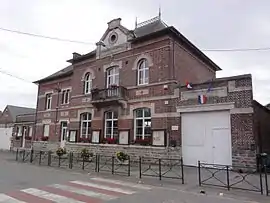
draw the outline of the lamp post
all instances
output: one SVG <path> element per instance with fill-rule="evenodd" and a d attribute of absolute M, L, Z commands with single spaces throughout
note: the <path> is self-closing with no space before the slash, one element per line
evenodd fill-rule
<path fill-rule="evenodd" d="M 59 88 L 59 82 L 57 86 L 54 90 L 57 91 L 57 102 L 56 106 L 55 121 L 55 128 L 54 131 L 56 137 L 57 135 L 57 126 L 58 118 L 59 104 L 59 98 L 61 90 L 60 86 Z"/>

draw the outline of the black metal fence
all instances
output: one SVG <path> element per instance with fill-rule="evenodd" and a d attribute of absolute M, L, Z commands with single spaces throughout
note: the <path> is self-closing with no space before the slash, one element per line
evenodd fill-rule
<path fill-rule="evenodd" d="M 266 195 L 269 196 L 270 192 L 269 183 L 270 185 L 270 176 L 268 172 L 269 172 L 267 169 L 266 165 L 264 165 L 265 179 L 265 183 Z"/>
<path fill-rule="evenodd" d="M 231 166 L 225 165 L 209 164 L 201 163 L 199 160 L 198 164 L 199 184 L 200 186 L 204 185 L 227 188 L 228 190 L 233 189 L 238 189 L 243 190 L 263 193 L 263 189 L 262 172 L 261 170 L 257 171 L 257 168 L 248 167 L 244 167 L 246 168 L 234 166 L 232 170 Z"/>
<path fill-rule="evenodd" d="M 184 175 L 183 162 L 182 158 L 180 159 L 161 159 L 145 157 L 140 157 L 139 160 L 139 177 L 142 178 L 142 176 L 158 177 L 160 181 L 163 178 L 178 179 L 182 180 L 182 184 L 184 184 Z"/>

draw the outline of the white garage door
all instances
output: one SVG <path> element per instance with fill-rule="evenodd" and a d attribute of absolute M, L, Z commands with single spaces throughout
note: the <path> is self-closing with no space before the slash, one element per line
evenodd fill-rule
<path fill-rule="evenodd" d="M 231 145 L 232 147 L 231 140 L 230 115 L 228 111 L 214 111 L 212 112 L 181 113 L 182 127 L 182 146 L 183 160 L 185 165 L 197 166 L 199 160 L 202 162 L 212 164 L 219 164 L 232 165 Z"/>
<path fill-rule="evenodd" d="M 10 139 L 12 136 L 12 128 L 0 128 L 0 138 L 1 140 L 0 145 L 0 149 L 3 150 L 8 150 L 10 149 L 10 145 L 11 143 Z"/>

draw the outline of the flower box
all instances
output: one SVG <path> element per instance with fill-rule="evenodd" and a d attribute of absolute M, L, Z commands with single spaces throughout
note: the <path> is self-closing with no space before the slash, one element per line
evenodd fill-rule
<path fill-rule="evenodd" d="M 117 144 L 118 143 L 118 139 L 114 138 L 104 138 L 102 142 L 102 143 L 107 144 Z"/>
<path fill-rule="evenodd" d="M 43 141 L 48 141 L 49 137 L 45 136 L 44 136 L 40 139 Z"/>
<path fill-rule="evenodd" d="M 25 140 L 31 140 L 33 138 L 30 136 L 25 136 Z"/>
<path fill-rule="evenodd" d="M 90 141 L 90 139 L 89 138 L 81 137 L 83 138 L 79 138 L 79 142 L 85 143 L 89 143 Z"/>
<path fill-rule="evenodd" d="M 145 145 L 145 146 L 150 145 L 151 145 L 152 142 L 150 138 L 147 138 L 143 139 L 136 139 L 134 142 L 134 144 Z"/>

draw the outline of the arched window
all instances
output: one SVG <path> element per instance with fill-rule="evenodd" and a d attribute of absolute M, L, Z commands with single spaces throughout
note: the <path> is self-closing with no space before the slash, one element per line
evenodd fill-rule
<path fill-rule="evenodd" d="M 139 108 L 141 109 L 136 109 L 134 112 L 134 139 L 141 139 L 150 138 L 151 136 L 151 109 L 149 108 Z"/>
<path fill-rule="evenodd" d="M 118 87 L 119 83 L 119 67 L 117 66 L 113 66 L 115 67 L 108 68 L 106 71 L 106 76 L 107 74 L 106 80 L 106 84 L 107 88 L 111 87 L 113 85 L 117 85 Z"/>
<path fill-rule="evenodd" d="M 118 137 L 118 113 L 114 111 L 109 111 L 105 113 L 105 132 L 104 137 L 107 138 L 112 138 L 117 139 Z"/>
<path fill-rule="evenodd" d="M 148 61 L 145 59 L 141 59 L 138 63 L 138 73 L 137 77 L 138 79 L 137 84 L 140 85 L 144 85 L 149 83 L 149 68 Z"/>
<path fill-rule="evenodd" d="M 84 81 L 84 94 L 89 94 L 91 93 L 92 85 L 92 76 L 89 72 L 85 74 Z"/>
<path fill-rule="evenodd" d="M 91 121 L 92 117 L 91 113 L 83 113 L 81 114 L 80 123 L 80 138 L 90 138 L 91 132 Z"/>

